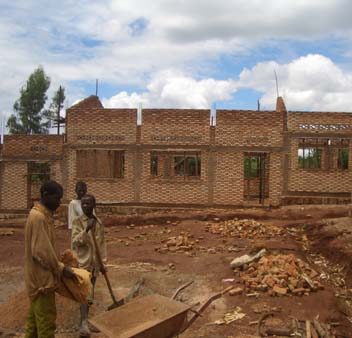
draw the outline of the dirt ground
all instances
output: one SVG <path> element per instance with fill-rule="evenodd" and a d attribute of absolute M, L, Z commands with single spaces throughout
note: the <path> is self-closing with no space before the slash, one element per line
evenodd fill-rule
<path fill-rule="evenodd" d="M 196 310 L 211 296 L 229 286 L 244 287 L 239 273 L 232 270 L 229 264 L 233 259 L 265 248 L 271 254 L 292 254 L 301 259 L 318 272 L 318 279 L 324 288 L 301 296 L 292 295 L 274 296 L 266 292 L 244 293 L 232 296 L 228 294 L 213 302 L 188 330 L 181 334 L 182 338 L 257 337 L 258 322 L 265 313 L 272 312 L 274 316 L 265 321 L 267 325 L 279 328 L 289 328 L 293 320 L 303 321 L 317 319 L 322 323 L 331 325 L 331 334 L 337 337 L 352 337 L 352 288 L 351 284 L 352 218 L 348 218 L 348 208 L 344 206 L 294 206 L 272 210 L 254 209 L 222 210 L 168 210 L 122 216 L 104 215 L 108 255 L 108 272 L 115 292 L 120 298 L 143 276 L 144 280 L 139 296 L 157 293 L 170 298 L 183 283 L 194 282 L 179 294 L 178 300 L 190 305 Z M 25 219 L 0 219 L 0 338 L 2 328 L 16 333 L 19 337 L 23 336 L 24 327 L 28 306 L 23 280 L 24 228 Z M 265 227 L 276 226 L 283 230 L 278 234 L 274 233 L 258 238 L 251 236 L 229 236 L 208 232 L 209 226 L 233 219 L 254 219 Z M 57 295 L 57 337 L 78 337 L 79 305 L 69 300 Z M 90 317 L 103 313 L 111 302 L 104 281 L 100 276 L 96 289 L 96 301 L 91 310 Z M 58 220 L 56 229 L 59 251 L 69 248 L 70 235 L 63 220 Z M 165 250 L 166 244 L 172 237 L 186 236 L 192 243 L 192 248 L 174 251 Z M 227 313 L 233 312 L 236 308 L 243 317 L 228 324 L 216 323 Z M 91 337 L 107 337 L 100 332 Z"/>

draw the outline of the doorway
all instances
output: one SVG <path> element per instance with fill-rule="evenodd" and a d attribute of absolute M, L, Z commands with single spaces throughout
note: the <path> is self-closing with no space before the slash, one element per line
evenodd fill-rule
<path fill-rule="evenodd" d="M 269 158 L 268 153 L 256 153 L 248 152 L 244 154 L 244 199 L 250 201 L 257 201 L 261 204 L 263 204 L 265 199 L 269 197 L 269 172 L 268 167 Z"/>

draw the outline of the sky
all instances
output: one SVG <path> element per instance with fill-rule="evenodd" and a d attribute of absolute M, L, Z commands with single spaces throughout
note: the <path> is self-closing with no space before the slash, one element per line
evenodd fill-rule
<path fill-rule="evenodd" d="M 98 94 L 105 107 L 147 107 L 251 109 L 256 109 L 258 99 L 262 110 L 274 109 L 277 94 L 275 78 L 277 73 L 279 94 L 285 98 L 287 110 L 330 111 L 352 111 L 352 0 L 151 0 L 73 0 L 16 0 L 8 1 L 0 0 L 0 113 L 6 117 L 13 112 L 12 107 L 30 74 L 41 64 L 52 83 L 48 92 L 48 103 L 60 84 L 66 88 L 66 108 L 86 97 L 95 93 L 95 81 L 99 80 Z"/>

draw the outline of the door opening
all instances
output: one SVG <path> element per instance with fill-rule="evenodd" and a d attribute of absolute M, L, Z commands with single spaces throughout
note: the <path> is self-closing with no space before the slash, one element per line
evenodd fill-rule
<path fill-rule="evenodd" d="M 249 152 L 244 154 L 244 200 L 258 200 L 259 203 L 263 204 L 265 199 L 269 197 L 269 181 L 268 158 L 268 153 L 253 153 Z"/>

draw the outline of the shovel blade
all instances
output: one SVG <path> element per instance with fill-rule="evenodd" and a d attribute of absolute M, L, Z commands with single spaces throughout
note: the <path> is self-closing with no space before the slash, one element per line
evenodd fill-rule
<path fill-rule="evenodd" d="M 122 299 L 118 299 L 120 300 L 114 302 L 110 305 L 108 306 L 107 310 L 109 311 L 121 306 L 125 304 L 123 303 L 125 303 L 123 297 Z"/>

